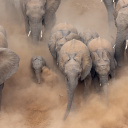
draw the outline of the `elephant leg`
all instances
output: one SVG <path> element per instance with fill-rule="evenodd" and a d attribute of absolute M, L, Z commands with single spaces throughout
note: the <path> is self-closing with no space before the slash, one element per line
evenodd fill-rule
<path fill-rule="evenodd" d="M 121 32 L 117 32 L 116 40 L 115 53 L 115 58 L 117 62 L 117 66 L 121 67 L 122 65 L 123 67 L 124 60 L 124 56 L 125 46 L 126 42 L 124 36 Z"/>
<path fill-rule="evenodd" d="M 4 85 L 4 83 L 0 85 L 0 112 L 1 110 L 1 106 L 2 96 L 2 92 Z"/>
<path fill-rule="evenodd" d="M 84 97 L 86 100 L 86 96 L 89 94 L 91 85 L 92 77 L 91 79 L 91 74 L 89 74 L 84 81 L 84 86 L 85 84 L 84 91 Z"/>

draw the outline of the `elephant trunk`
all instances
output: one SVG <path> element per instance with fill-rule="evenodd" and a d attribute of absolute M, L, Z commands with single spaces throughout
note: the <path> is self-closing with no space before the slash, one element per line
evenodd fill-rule
<path fill-rule="evenodd" d="M 31 35 L 32 37 L 33 43 L 36 43 L 34 44 L 38 43 L 39 40 L 41 35 L 42 27 L 42 23 L 35 22 L 35 23 L 30 24 L 31 31 Z"/>
<path fill-rule="evenodd" d="M 0 85 L 0 112 L 1 110 L 1 104 L 2 96 L 2 92 L 4 85 L 4 83 Z"/>
<path fill-rule="evenodd" d="M 67 81 L 67 88 L 68 98 L 68 102 L 66 110 L 64 117 L 64 120 L 66 120 L 67 116 L 68 116 L 71 109 L 72 104 L 74 96 L 74 93 L 78 83 L 78 80 L 73 79 L 69 79 L 71 80 Z"/>
<path fill-rule="evenodd" d="M 35 73 L 37 80 L 38 84 L 42 83 L 41 82 L 41 76 L 39 75 L 41 75 L 39 71 L 35 71 Z"/>
<path fill-rule="evenodd" d="M 107 102 L 107 106 L 108 104 L 108 86 L 107 88 L 108 84 L 108 76 L 100 76 L 100 81 L 101 85 L 103 88 L 103 90 L 106 102 Z"/>

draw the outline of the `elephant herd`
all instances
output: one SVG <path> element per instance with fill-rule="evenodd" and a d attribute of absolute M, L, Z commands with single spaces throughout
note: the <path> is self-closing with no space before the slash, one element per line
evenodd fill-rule
<path fill-rule="evenodd" d="M 87 30 L 82 33 L 77 31 L 79 30 L 70 24 L 66 23 L 61 23 L 55 26 L 54 25 L 56 20 L 56 16 L 55 14 L 62 0 L 20 0 L 20 4 L 21 10 L 23 14 L 26 32 L 27 36 L 31 38 L 33 43 L 36 44 L 44 37 L 46 32 L 50 30 L 50 35 L 48 41 L 48 46 L 49 50 L 55 61 L 57 66 L 61 70 L 64 75 L 67 89 L 68 100 L 67 107 L 64 117 L 66 119 L 70 111 L 72 104 L 75 90 L 78 84 L 79 80 L 84 81 L 84 87 L 85 85 L 84 94 L 85 98 L 89 91 L 90 86 L 92 86 L 92 82 L 96 79 L 100 82 L 98 85 L 93 84 L 95 88 L 103 91 L 107 103 L 108 105 L 108 93 L 107 88 L 109 79 L 115 78 L 115 69 L 118 67 L 122 67 L 124 62 L 124 55 L 125 49 L 128 55 L 127 42 L 128 34 L 128 3 L 124 1 L 124 5 L 119 8 L 116 12 L 116 8 L 119 2 L 124 0 L 103 0 L 104 3 L 108 12 L 108 21 L 110 29 L 113 29 L 113 24 L 115 24 L 117 28 L 116 40 L 113 48 L 112 42 L 107 41 L 107 40 L 100 37 L 98 33 L 92 30 Z M 8 48 L 7 37 L 5 29 L 1 25 L 0 30 L 0 90 L 0 107 L 1 105 L 1 101 L 2 91 L 4 84 L 5 80 L 9 78 L 13 74 L 16 72 L 19 64 L 19 58 L 17 54 L 9 49 Z M 38 83 L 41 83 L 41 73 L 46 63 L 42 56 L 36 56 L 31 59 L 31 66 L 36 78 Z M 115 1 L 115 6 L 113 5 Z"/>

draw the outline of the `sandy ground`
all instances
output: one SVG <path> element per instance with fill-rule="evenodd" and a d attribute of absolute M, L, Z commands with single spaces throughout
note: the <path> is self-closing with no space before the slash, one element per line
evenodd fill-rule
<path fill-rule="evenodd" d="M 28 40 L 25 33 L 24 26 L 24 22 L 19 20 L 19 14 L 18 16 L 15 10 L 13 13 L 9 13 L 8 9 L 5 5 L 4 0 L 0 0 L 0 24 L 4 26 L 7 32 L 9 48 L 15 51 L 20 57 L 20 64 L 17 73 L 5 82 L 5 86 L 3 90 L 2 105 L 2 111 L 0 115 L 0 127 L 3 128 L 68 128 L 120 128 L 128 128 L 128 92 L 128 81 L 128 77 L 127 67 L 121 71 L 122 76 L 119 78 L 109 86 L 109 107 L 107 108 L 101 96 L 94 92 L 90 93 L 86 101 L 83 98 L 83 83 L 80 83 L 75 95 L 75 108 L 70 114 L 66 121 L 62 120 L 66 108 L 67 102 L 67 97 L 65 83 L 63 74 L 58 70 L 54 64 L 52 57 L 49 51 L 47 46 L 47 42 L 42 41 L 39 46 L 33 46 Z M 79 32 L 81 32 L 87 29 L 92 29 L 98 32 L 101 37 L 108 39 L 108 33 L 107 14 L 103 3 L 100 2 L 100 0 L 62 0 L 61 4 L 57 12 L 57 19 L 56 23 L 65 22 L 73 24 L 77 28 Z M 46 61 L 48 68 L 44 68 L 42 75 L 42 82 L 39 86 L 32 77 L 30 66 L 30 58 L 35 55 L 41 55 Z"/>

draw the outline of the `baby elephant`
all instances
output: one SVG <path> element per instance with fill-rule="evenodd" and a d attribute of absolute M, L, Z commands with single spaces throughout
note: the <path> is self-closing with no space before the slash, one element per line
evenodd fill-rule
<path fill-rule="evenodd" d="M 32 58 L 31 61 L 31 66 L 34 72 L 34 73 L 36 76 L 38 84 L 42 83 L 41 82 L 41 75 L 42 69 L 45 65 L 46 67 L 46 63 L 44 59 L 40 56 L 36 56 Z"/>
<path fill-rule="evenodd" d="M 73 39 L 73 40 L 66 42 L 62 47 L 59 54 L 59 62 L 58 60 L 59 67 L 64 74 L 66 79 L 67 86 L 68 102 L 66 112 L 64 118 L 65 119 L 66 119 L 70 111 L 72 104 L 74 96 L 74 93 L 76 88 L 78 84 L 78 80 L 80 79 L 81 81 L 84 80 L 84 82 L 88 75 L 89 76 L 92 65 L 92 62 L 89 51 L 86 45 L 81 42 L 81 41 Z M 86 83 L 85 88 L 87 88 L 87 84 Z"/>

